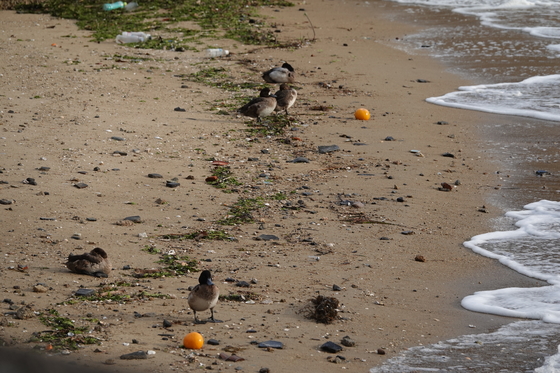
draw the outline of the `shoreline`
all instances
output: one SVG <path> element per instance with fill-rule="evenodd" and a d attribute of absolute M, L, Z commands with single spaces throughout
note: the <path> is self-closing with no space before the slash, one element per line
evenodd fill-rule
<path fill-rule="evenodd" d="M 263 49 L 244 55 L 252 47 L 236 47 L 234 42 L 219 43 L 235 53 L 228 59 L 210 61 L 165 51 L 147 51 L 154 61 L 96 73 L 95 64 L 114 63 L 101 57 L 119 52 L 137 56 L 147 52 L 105 43 L 101 45 L 60 37 L 66 33 L 88 35 L 72 28 L 71 22 L 43 16 L 19 15 L 36 23 L 61 25 L 26 45 L 38 49 L 35 56 L 52 55 L 42 62 L 64 79 L 36 81 L 38 88 L 31 87 L 33 69 L 16 71 L 13 62 L 5 63 L 4 79 L 20 73 L 29 92 L 43 90 L 45 103 L 37 106 L 36 100 L 1 97 L 3 126 L 10 137 L 5 146 L 15 158 L 6 161 L 0 198 L 15 198 L 14 212 L 21 221 L 2 218 L 6 237 L 2 246 L 4 293 L 14 293 L 13 284 L 20 282 L 25 302 L 33 301 L 37 310 L 66 299 L 76 285 L 94 287 L 101 281 L 69 273 L 59 264 L 69 252 L 89 249 L 90 244 L 69 239 L 77 230 L 91 244 L 110 248 L 117 269 L 129 263 L 138 268 L 153 266 L 154 258 L 140 251 L 142 245 L 177 246 L 214 270 L 224 293 L 237 291 L 225 278 L 259 279 L 252 290 L 273 303 L 242 304 L 221 301 L 216 314 L 227 323 L 196 327 L 208 338 L 220 339 L 224 344 L 202 352 L 213 356 L 229 343 L 247 360 L 236 364 L 251 372 L 265 359 L 269 366 L 296 370 L 316 366 L 327 373 L 341 368 L 327 360 L 328 354 L 316 351 L 320 344 L 349 334 L 356 342 L 356 347 L 344 349 L 350 371 L 365 371 L 405 348 L 495 328 L 515 319 L 472 313 L 459 307 L 462 297 L 478 290 L 538 283 L 474 253 L 460 245 L 474 234 L 484 233 L 488 220 L 502 215 L 501 211 L 477 212 L 485 202 L 479 192 L 500 183 L 477 148 L 477 124 L 485 115 L 426 104 L 422 99 L 444 93 L 464 83 L 426 56 L 412 56 L 378 43 L 400 37 L 412 30 L 380 18 L 371 21 L 369 12 L 351 13 L 360 6 L 330 2 L 305 5 L 318 35 L 315 43 L 293 51 Z M 301 138 L 288 147 L 266 138 L 252 144 L 227 137 L 227 128 L 242 131 L 244 119 L 213 114 L 206 110 L 209 100 L 231 100 L 226 93 L 187 81 L 188 89 L 181 91 L 178 75 L 195 71 L 194 62 L 225 67 L 235 81 L 260 80 L 257 72 L 237 69 L 239 58 L 251 60 L 251 68 L 259 72 L 285 59 L 297 68 L 301 90 L 293 115 L 299 123 L 289 136 Z M 99 367 L 108 358 L 116 359 L 118 370 L 137 369 L 142 363 L 118 361 L 118 354 L 132 351 L 126 341 L 140 339 L 140 348 L 155 348 L 154 370 L 179 369 L 180 363 L 170 358 L 187 352 L 176 347 L 180 336 L 193 329 L 183 289 L 197 282 L 194 275 L 143 282 L 150 289 L 176 297 L 130 305 L 100 304 L 81 308 L 111 319 L 100 354 L 93 353 L 95 345 L 66 357 Z M 224 214 L 224 208 L 236 199 L 203 183 L 210 169 L 205 159 L 210 155 L 231 160 L 235 174 L 246 184 L 270 189 L 270 193 L 293 190 L 300 196 L 305 184 L 314 194 L 301 197 L 310 212 L 283 214 L 271 201 L 271 210 L 260 217 L 264 230 L 253 224 L 231 229 L 238 241 L 229 243 L 198 242 L 181 244 L 137 239 L 139 229 L 173 234 L 185 226 L 203 229 Z M 337 297 L 343 304 L 343 320 L 330 325 L 316 324 L 297 313 L 317 293 Z M 277 17 L 282 36 L 307 35 L 311 30 L 298 6 L 279 10 L 267 9 L 262 14 Z M 339 194 L 364 201 L 366 216 L 393 224 L 346 224 L 342 218 L 355 213 L 335 204 Z M 50 197 L 37 203 L 39 189 L 26 190 L 18 181 L 35 174 L 43 155 L 53 170 L 37 179 L 50 188 Z M 121 145 L 108 141 L 108 129 L 131 138 L 126 150 L 136 147 L 143 153 L 132 162 L 112 155 Z M 141 176 L 153 171 L 179 178 L 183 188 L 174 193 Z M 35 320 L 21 320 L 15 328 L 2 327 L 2 337 L 13 337 L 25 348 L 20 329 L 46 328 Z M 249 342 L 276 338 L 286 343 L 286 349 L 264 355 Z M 123 215 L 149 215 L 141 228 L 113 226 Z M 173 319 L 175 339 L 164 341 L 157 337 L 163 317 Z M 70 188 L 70 179 L 79 177 L 93 186 L 87 198 Z M 49 94 L 53 87 L 65 87 L 61 82 L 79 84 L 70 98 Z M 362 106 L 372 110 L 373 119 L 363 123 L 352 119 L 353 110 Z M 318 156 L 314 151 L 318 145 L 338 144 L 342 151 L 331 156 Z M 36 279 L 46 282 L 54 289 L 45 296 L 30 291 Z M 57 244 L 42 254 L 45 238 L 34 234 L 40 225 Z M 88 213 L 98 216 L 99 225 L 72 223 L 72 214 L 85 218 Z M 283 238 L 277 245 L 251 239 L 264 232 Z M 20 262 L 30 262 L 30 276 L 5 269 Z M 309 260 L 318 250 L 295 237 L 310 238 L 323 250 L 319 262 Z M 35 219 L 56 212 L 61 222 L 42 226 Z M 462 181 L 453 193 L 438 191 L 440 182 Z M 310 164 L 292 164 L 285 162 L 299 152 L 310 159 Z M 325 115 L 307 109 L 314 104 L 334 107 Z M 269 173 L 274 186 L 259 184 L 258 173 Z M 155 317 L 133 319 L 133 311 L 156 313 Z M 61 64 L 62 60 L 80 58 L 80 68 Z M 17 145 L 45 141 L 38 151 Z M 170 207 L 154 206 L 152 201 L 163 195 Z M 127 277 L 126 271 L 116 270 L 108 282 Z M 76 124 L 84 128 L 85 138 L 70 132 Z M 91 174 L 91 169 L 102 161 L 103 175 Z M 211 364 L 215 357 L 198 356 L 199 363 Z M 74 318 L 80 314 L 71 307 L 60 307 Z M 186 115 L 172 111 L 176 106 L 187 107 Z M 258 165 L 250 165 L 247 157 L 260 157 Z M 270 158 L 258 151 L 263 148 L 272 149 Z M 425 157 L 417 157 L 409 150 L 418 148 Z M 15 82 L 8 87 L 24 97 Z M 338 293 L 331 290 L 333 283 L 345 288 Z M 426 262 L 415 262 L 415 255 L 424 255 Z M 91 175 L 78 176 L 76 170 L 87 170 Z M 457 158 L 441 157 L 445 152 L 455 153 Z M 378 348 L 386 349 L 387 355 L 377 355 Z M 190 186 L 184 176 L 195 176 Z M 414 235 L 402 235 L 403 230 L 414 231 Z M 62 48 L 49 50 L 52 42 Z M 50 131 L 62 130 L 51 139 Z M 28 32 L 20 28 L 11 34 Z M 389 135 L 397 141 L 383 141 Z M 190 218 L 193 214 L 207 222 Z"/>

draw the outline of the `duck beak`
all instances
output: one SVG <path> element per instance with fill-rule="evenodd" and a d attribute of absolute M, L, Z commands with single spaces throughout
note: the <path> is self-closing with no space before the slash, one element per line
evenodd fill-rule
<path fill-rule="evenodd" d="M 207 280 L 207 285 L 211 286 L 215 285 L 214 284 L 210 278 Z"/>

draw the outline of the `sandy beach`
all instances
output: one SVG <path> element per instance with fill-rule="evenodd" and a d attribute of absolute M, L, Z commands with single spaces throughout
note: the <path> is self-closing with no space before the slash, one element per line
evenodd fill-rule
<path fill-rule="evenodd" d="M 302 40 L 300 48 L 276 49 L 245 46 L 230 40 L 212 40 L 207 43 L 232 51 L 227 58 L 208 59 L 202 52 L 135 49 L 109 40 L 96 44 L 70 20 L 0 11 L 0 82 L 0 199 L 11 203 L 1 205 L 0 272 L 3 296 L 0 341 L 4 346 L 38 350 L 66 361 L 109 371 L 188 371 L 199 369 L 257 372 L 264 367 L 271 371 L 364 372 L 408 347 L 495 328 L 507 319 L 463 310 L 459 300 L 475 291 L 537 283 L 464 248 L 461 242 L 488 230 L 489 221 L 503 212 L 487 203 L 486 196 L 502 184 L 479 142 L 479 125 L 486 119 L 483 114 L 430 105 L 424 98 L 441 95 L 467 83 L 429 57 L 408 55 L 397 48 L 400 39 L 416 30 L 389 17 L 393 4 L 382 1 L 347 3 L 311 0 L 289 8 L 265 8 L 261 10 L 282 40 Z M 280 136 L 262 136 L 248 130 L 254 122 L 230 109 L 243 97 L 256 97 L 259 90 L 229 91 L 195 81 L 193 74 L 209 68 L 217 68 L 228 82 L 262 82 L 261 73 L 286 61 L 296 68 L 298 99 L 290 112 L 288 130 Z M 196 260 L 198 270 L 211 270 L 223 296 L 214 311 L 222 323 L 195 324 L 186 299 L 200 273 L 155 278 L 136 278 L 132 274 L 161 267 L 157 261 L 166 253 Z M 40 321 L 53 310 L 83 327 L 100 343 L 80 344 L 79 349 L 52 349 L 41 337 L 50 328 Z M 107 279 L 70 273 L 64 264 L 69 254 L 88 252 L 97 246 L 106 250 L 115 268 Z M 319 294 L 339 300 L 338 319 L 328 325 L 306 318 L 305 310 Z M 263 203 L 252 215 L 254 223 L 222 224 L 240 200 L 255 199 Z M 211 161 L 226 161 L 238 184 L 221 190 L 205 181 L 215 168 Z M 220 343 L 195 351 L 182 348 L 182 337 L 193 330 Z M 75 299 L 79 288 L 128 296 L 123 298 Z M 345 335 L 356 343 L 335 354 L 319 349 L 328 340 L 340 345 Z M 121 355 L 141 350 L 156 352 L 147 360 L 121 360 Z M 354 111 L 363 106 L 373 114 L 369 121 L 354 120 Z M 284 349 L 258 348 L 259 341 L 282 341 Z M 323 145 L 337 145 L 341 150 L 323 155 L 317 150 Z M 226 240 L 209 240 L 207 232 L 226 232 Z M 236 362 L 219 359 L 220 352 L 244 358 Z M 196 239 L 175 239 L 165 235 L 183 235 L 200 232 Z M 125 217 L 140 216 L 139 223 L 123 223 Z M 442 182 L 452 186 L 451 191 L 442 190 Z M 309 162 L 291 162 L 301 156 Z M 181 184 L 170 188 L 167 181 Z"/>

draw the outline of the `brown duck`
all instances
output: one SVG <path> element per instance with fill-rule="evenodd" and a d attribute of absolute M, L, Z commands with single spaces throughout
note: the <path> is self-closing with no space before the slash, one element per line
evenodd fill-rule
<path fill-rule="evenodd" d="M 280 85 L 280 90 L 275 93 L 277 103 L 275 111 L 285 110 L 286 115 L 288 115 L 288 109 L 293 106 L 296 100 L 297 96 L 297 91 L 289 86 L 288 84 L 284 83 Z"/>
<path fill-rule="evenodd" d="M 197 312 L 204 311 L 210 309 L 211 315 L 209 321 L 214 322 L 222 322 L 219 320 L 215 320 L 214 315 L 214 308 L 218 302 L 219 294 L 219 289 L 212 281 L 211 271 L 207 270 L 204 270 L 199 277 L 199 282 L 191 291 L 188 297 L 188 305 L 193 311 L 195 323 L 205 323 L 205 321 L 200 321 L 197 316 Z"/>
<path fill-rule="evenodd" d="M 94 248 L 91 252 L 78 255 L 74 255 L 70 254 L 66 263 L 67 268 L 71 271 L 77 273 L 91 275 L 97 277 L 107 277 L 111 271 L 112 267 L 107 254 L 102 248 Z"/>
<path fill-rule="evenodd" d="M 269 116 L 275 109 L 277 104 L 276 99 L 274 95 L 270 95 L 270 88 L 265 88 L 260 91 L 260 96 L 252 99 L 249 103 L 238 109 L 238 112 L 245 116 L 256 118 L 259 123 L 261 117 Z"/>
<path fill-rule="evenodd" d="M 295 80 L 295 72 L 293 67 L 289 63 L 285 63 L 280 67 L 276 67 L 269 70 L 263 73 L 262 76 L 265 81 L 269 83 L 293 83 Z"/>

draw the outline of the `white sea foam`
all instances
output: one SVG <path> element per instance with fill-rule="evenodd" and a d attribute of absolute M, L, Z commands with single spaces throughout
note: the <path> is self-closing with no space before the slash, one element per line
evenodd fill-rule
<path fill-rule="evenodd" d="M 492 113 L 522 116 L 554 121 L 560 121 L 560 75 L 550 75 L 529 78 L 517 83 L 504 83 L 489 85 L 480 85 L 459 87 L 459 91 L 449 93 L 439 97 L 432 97 L 427 99 L 428 102 L 444 106 L 474 110 Z"/>

